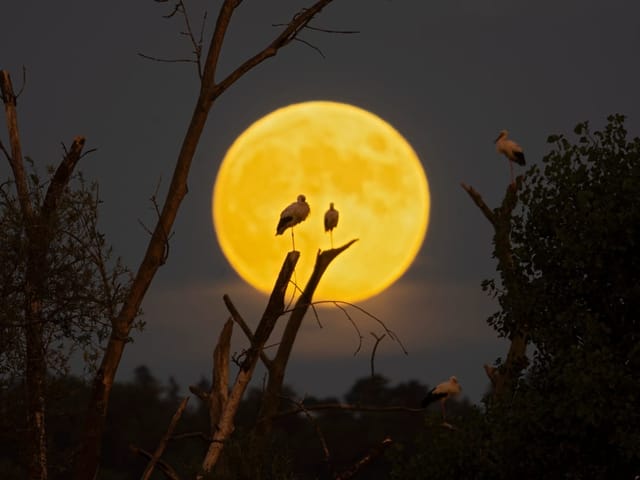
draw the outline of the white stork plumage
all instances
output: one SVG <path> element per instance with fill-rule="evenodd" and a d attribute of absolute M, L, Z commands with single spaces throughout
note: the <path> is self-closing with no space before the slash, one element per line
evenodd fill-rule
<path fill-rule="evenodd" d="M 430 404 L 439 400 L 441 404 L 443 420 L 446 419 L 445 403 L 447 399 L 458 395 L 462 389 L 455 376 L 451 376 L 448 380 L 439 384 L 429 392 L 425 398 L 423 399 L 421 404 L 422 408 L 426 408 Z"/>
<path fill-rule="evenodd" d="M 501 130 L 498 137 L 495 141 L 497 152 L 506 156 L 509 161 L 511 183 L 514 184 L 513 173 L 513 164 L 514 162 L 522 166 L 525 166 L 525 159 L 524 152 L 521 146 L 514 141 L 508 138 L 508 130 Z"/>
<path fill-rule="evenodd" d="M 339 212 L 334 208 L 334 204 L 335 203 L 331 202 L 329 208 L 326 212 L 324 218 L 324 222 L 325 232 L 329 232 L 331 240 L 331 247 L 333 250 L 333 242 L 332 233 L 333 229 L 337 226 L 339 218 Z"/>
<path fill-rule="evenodd" d="M 310 212 L 310 208 L 306 200 L 305 195 L 299 194 L 297 200 L 285 208 L 281 213 L 279 221 L 276 230 L 276 235 L 282 235 L 287 228 L 291 227 L 292 243 L 293 249 L 295 252 L 295 246 L 293 228 L 296 225 L 306 219 Z"/>

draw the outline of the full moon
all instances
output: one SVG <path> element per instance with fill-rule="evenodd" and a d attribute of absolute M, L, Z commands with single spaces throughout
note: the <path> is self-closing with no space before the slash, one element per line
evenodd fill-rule
<path fill-rule="evenodd" d="M 398 131 L 375 114 L 348 104 L 326 101 L 313 101 L 290 105 L 274 111 L 253 123 L 234 141 L 223 159 L 213 188 L 212 203 L 213 223 L 219 244 L 226 258 L 241 278 L 260 291 L 270 294 L 286 255 L 293 248 L 290 229 L 280 236 L 274 236 L 281 211 L 301 194 L 305 195 L 311 210 L 306 220 L 294 227 L 295 247 L 300 253 L 294 279 L 302 290 L 312 271 L 318 250 L 331 249 L 330 235 L 323 230 L 324 215 L 331 201 L 339 212 L 339 222 L 332 235 L 335 249 L 353 239 L 359 239 L 336 258 L 327 269 L 316 291 L 314 300 L 360 301 L 380 293 L 401 277 L 413 262 L 424 240 L 429 220 L 430 198 L 426 174 L 414 150 Z"/>

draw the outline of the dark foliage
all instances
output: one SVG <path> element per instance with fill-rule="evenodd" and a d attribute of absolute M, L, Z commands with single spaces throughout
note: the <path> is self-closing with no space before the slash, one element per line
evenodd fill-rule
<path fill-rule="evenodd" d="M 314 422 L 310 421 L 304 413 L 282 416 L 276 422 L 269 453 L 271 461 L 259 467 L 262 457 L 250 449 L 250 428 L 257 417 L 261 391 L 251 390 L 241 405 L 236 429 L 215 478 L 254 479 L 329 479 L 333 472 L 343 470 L 359 459 L 388 435 L 407 452 L 418 452 L 413 440 L 422 431 L 426 440 L 433 434 L 455 437 L 458 433 L 442 428 L 438 406 L 434 406 L 427 414 L 406 412 L 363 412 L 320 410 L 313 412 Z M 170 378 L 167 386 L 158 381 L 145 365 L 135 369 L 133 381 L 114 384 L 100 471 L 100 479 L 138 479 L 146 466 L 147 460 L 132 453 L 130 445 L 153 452 L 182 398 L 178 384 Z M 82 420 L 76 413 L 75 406 L 85 404 L 89 389 L 80 379 L 67 376 L 51 380 L 49 389 L 50 409 L 48 413 L 51 460 L 50 479 L 68 479 Z M 163 457 L 183 478 L 193 478 L 204 456 L 207 444 L 205 438 L 209 420 L 204 405 L 193 397 L 192 402 L 183 415 Z M 3 390 L 1 401 L 2 413 L 0 428 L 0 467 L 6 480 L 25 478 L 25 460 L 22 456 L 24 437 L 19 433 L 24 429 L 20 391 L 22 386 L 18 384 Z M 386 378 L 377 377 L 358 379 L 343 400 L 363 405 L 416 407 L 428 387 L 415 381 L 391 386 Z M 394 455 L 378 459 L 371 467 L 362 470 L 358 478 L 372 480 L 389 478 Z M 468 403 L 452 401 L 451 405 L 452 423 L 475 411 Z M 297 407 L 303 399 L 286 387 L 282 397 L 292 400 L 284 403 L 282 411 Z M 320 398 L 306 397 L 303 403 L 308 408 L 321 404 L 334 404 L 341 401 L 337 398 Z M 329 465 L 325 459 L 316 424 L 322 433 L 330 453 Z M 158 471 L 152 478 L 164 478 Z M 201 386 L 206 388 L 206 382 L 202 379 Z"/>
<path fill-rule="evenodd" d="M 515 284 L 498 287 L 496 280 L 484 283 L 500 301 L 501 310 L 488 320 L 500 335 L 508 338 L 517 333 L 527 336 L 532 361 L 512 390 L 501 398 L 487 397 L 487 411 L 466 418 L 454 434 L 419 436 L 420 453 L 402 456 L 397 462 L 395 478 L 449 478 L 528 479 L 551 478 L 575 479 L 636 478 L 640 470 L 640 249 L 640 139 L 627 140 L 623 115 L 613 115 L 603 131 L 592 132 L 586 122 L 575 127 L 575 144 L 561 134 L 548 137 L 553 149 L 543 160 L 543 167 L 533 166 L 526 174 L 511 225 L 511 241 Z"/>

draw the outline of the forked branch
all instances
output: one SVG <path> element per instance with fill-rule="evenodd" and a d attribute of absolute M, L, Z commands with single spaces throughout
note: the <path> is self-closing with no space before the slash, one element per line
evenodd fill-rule
<path fill-rule="evenodd" d="M 498 270 L 502 271 L 502 278 L 504 286 L 510 294 L 516 296 L 521 284 L 517 279 L 514 267 L 510 234 L 511 230 L 511 218 L 517 202 L 517 192 L 522 185 L 523 177 L 519 175 L 514 182 L 508 186 L 503 200 L 499 208 L 492 210 L 487 206 L 482 197 L 475 189 L 463 183 L 461 185 L 492 225 L 494 229 L 494 254 L 499 263 Z M 510 389 L 516 379 L 528 362 L 526 355 L 527 339 L 527 332 L 515 332 L 510 337 L 511 342 L 505 363 L 498 368 L 485 366 L 485 371 L 494 388 L 494 397 L 499 398 Z"/>

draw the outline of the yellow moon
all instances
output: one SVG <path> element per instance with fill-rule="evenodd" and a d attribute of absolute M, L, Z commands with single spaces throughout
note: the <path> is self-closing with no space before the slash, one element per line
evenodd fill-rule
<path fill-rule="evenodd" d="M 256 121 L 237 138 L 226 153 L 216 178 L 212 198 L 213 223 L 220 247 L 232 267 L 245 281 L 262 292 L 270 293 L 288 251 L 293 250 L 290 229 L 280 236 L 274 236 L 281 211 L 301 194 L 305 195 L 311 211 L 306 220 L 294 227 L 295 247 L 300 253 L 295 279 L 302 290 L 311 273 L 318 250 L 331 249 L 330 235 L 324 231 L 324 215 L 332 201 L 341 216 L 333 234 L 333 241 L 336 248 L 353 239 L 360 239 L 337 257 L 328 268 L 316 291 L 315 300 L 359 301 L 380 293 L 398 279 L 412 264 L 424 240 L 429 220 L 430 198 L 426 174 L 414 150 L 398 131 L 378 116 L 352 105 L 327 101 L 311 101 L 283 107 Z"/>

